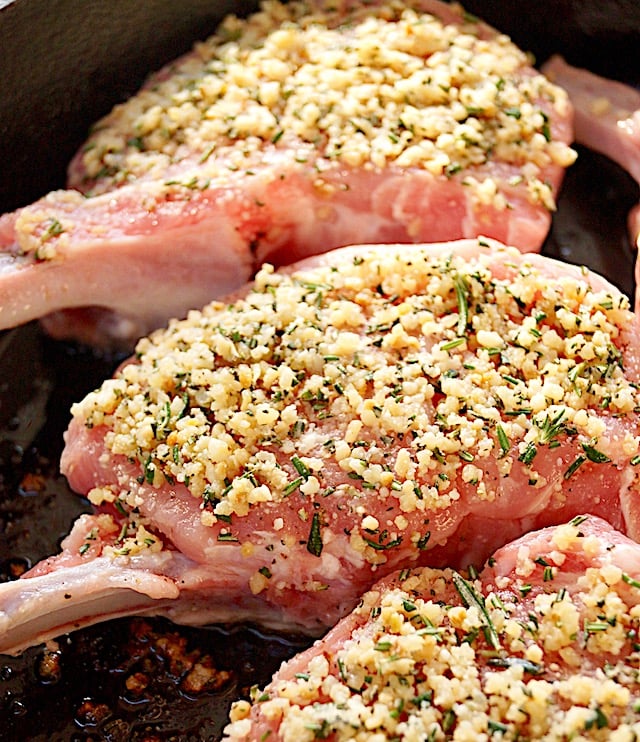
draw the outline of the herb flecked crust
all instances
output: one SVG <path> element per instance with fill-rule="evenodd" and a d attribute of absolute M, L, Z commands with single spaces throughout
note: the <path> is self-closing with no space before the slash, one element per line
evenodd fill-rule
<path fill-rule="evenodd" d="M 373 589 L 356 610 L 357 628 L 327 643 L 293 673 L 279 674 L 264 691 L 254 687 L 250 700 L 234 703 L 225 741 L 278 739 L 284 742 L 309 742 L 320 739 L 361 742 L 415 742 L 496 740 L 554 742 L 585 740 L 632 742 L 640 733 L 640 687 L 638 676 L 640 613 L 640 582 L 610 560 L 618 545 L 587 531 L 588 516 L 580 516 L 553 530 L 547 556 L 530 559 L 524 538 L 511 576 L 462 575 L 452 570 L 402 570 L 390 586 Z M 583 574 L 564 573 L 575 558 L 588 565 Z"/>
<path fill-rule="evenodd" d="M 220 538 L 233 540 L 233 525 L 261 504 L 282 504 L 294 494 L 325 508 L 329 498 L 347 498 L 364 535 L 351 534 L 352 545 L 374 563 L 384 552 L 409 540 L 422 550 L 429 534 L 407 531 L 406 515 L 435 512 L 455 504 L 464 492 L 489 503 L 500 497 L 500 481 L 516 470 L 525 472 L 523 485 L 532 495 L 547 484 L 549 452 L 556 448 L 565 456 L 562 475 L 566 482 L 584 467 L 609 467 L 638 462 L 639 438 L 631 426 L 611 440 L 606 422 L 637 413 L 639 392 L 623 367 L 624 338 L 632 320 L 627 298 L 613 290 L 595 290 L 578 274 L 551 278 L 519 253 L 480 241 L 476 256 L 432 251 L 426 246 L 353 251 L 339 267 L 322 265 L 286 274 L 264 267 L 247 295 L 227 305 L 217 301 L 139 342 L 136 359 L 73 408 L 73 414 L 90 428 L 106 426 L 105 444 L 108 455 L 125 457 L 141 467 L 140 483 L 152 487 L 185 487 L 200 503 L 204 525 L 225 524 Z M 116 484 L 95 489 L 88 495 L 94 503 L 113 502 L 130 510 L 136 503 L 129 490 Z M 400 514 L 389 532 L 366 507 L 374 502 L 392 504 Z M 309 550 L 318 556 L 323 548 L 320 516 L 308 520 Z M 490 466 L 497 466 L 499 477 L 485 475 Z"/>
<path fill-rule="evenodd" d="M 264 156 L 264 145 L 290 151 L 295 162 L 311 164 L 319 173 L 335 167 L 418 167 L 438 176 L 468 175 L 465 184 L 478 200 L 504 210 L 509 200 L 491 177 L 474 169 L 489 162 L 516 165 L 520 170 L 515 180 L 526 185 L 529 201 L 555 209 L 553 192 L 540 170 L 552 163 L 565 167 L 575 161 L 575 152 L 553 134 L 553 118 L 567 115 L 569 103 L 564 91 L 531 69 L 529 57 L 502 34 L 497 34 L 454 6 L 442 6 L 456 21 L 447 22 L 411 3 L 294 2 L 282 3 L 270 0 L 246 19 L 228 16 L 214 35 L 98 123 L 82 157 L 86 180 L 95 180 L 93 194 L 141 178 L 158 177 L 169 190 L 200 190 L 233 171 L 250 177 Z M 193 159 L 195 170 L 166 179 L 166 173 L 175 163 Z"/>

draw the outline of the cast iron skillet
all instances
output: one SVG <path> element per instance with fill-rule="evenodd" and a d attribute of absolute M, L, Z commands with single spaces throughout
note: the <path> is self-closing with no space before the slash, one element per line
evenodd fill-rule
<path fill-rule="evenodd" d="M 265 636 L 251 627 L 186 629 L 161 620 L 132 619 L 107 622 L 60 639 L 57 651 L 29 650 L 21 658 L 0 658 L 0 736 L 4 739 L 55 740 L 214 740 L 219 738 L 231 700 L 247 693 L 252 684 L 264 684 L 281 661 L 309 643 L 298 637 Z M 17 0 L 0 4 L 0 211 L 10 210 L 64 185 L 66 164 L 85 137 L 91 123 L 138 88 L 146 74 L 187 50 L 195 39 L 206 37 L 226 12 L 247 13 L 255 4 L 230 0 L 109 0 Z M 36 561 L 54 552 L 75 516 L 88 509 L 87 503 L 72 493 L 56 470 L 71 404 L 110 375 L 120 358 L 99 356 L 80 346 L 52 342 L 33 324 L 0 334 L 0 580 L 12 579 Z M 633 84 L 640 84 L 640 4 L 633 0 L 540 0 L 535 3 L 470 0 L 464 6 L 510 35 L 521 47 L 532 51 L 539 63 L 557 50 L 573 63 Z M 579 161 L 568 173 L 544 253 L 595 269 L 632 295 L 634 258 L 625 229 L 626 213 L 639 199 L 638 186 L 619 168 L 601 157 L 580 149 Z"/>

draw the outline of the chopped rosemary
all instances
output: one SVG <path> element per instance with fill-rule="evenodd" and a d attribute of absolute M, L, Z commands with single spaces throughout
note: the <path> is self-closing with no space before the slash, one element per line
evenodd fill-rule
<path fill-rule="evenodd" d="M 364 540 L 368 545 L 376 550 L 387 550 L 395 547 L 401 544 L 403 538 L 399 537 L 395 539 L 384 544 L 380 542 L 376 542 L 365 538 Z"/>
<path fill-rule="evenodd" d="M 529 442 L 524 450 L 517 459 L 526 465 L 526 467 L 530 465 L 537 454 L 537 448 L 535 444 L 531 442 Z"/>
<path fill-rule="evenodd" d="M 579 455 L 571 464 L 564 473 L 564 479 L 566 480 L 570 478 L 587 459 L 587 456 Z"/>
<path fill-rule="evenodd" d="M 570 522 L 570 525 L 574 526 L 578 526 L 587 521 L 589 516 L 585 515 L 575 516 Z"/>
<path fill-rule="evenodd" d="M 637 580 L 633 578 L 629 575 L 627 573 L 623 572 L 621 577 L 624 582 L 629 585 L 636 588 L 640 589 L 640 581 Z"/>
<path fill-rule="evenodd" d="M 291 460 L 294 467 L 300 476 L 307 480 L 311 473 L 309 469 L 299 457 L 294 455 Z"/>
<path fill-rule="evenodd" d="M 500 643 L 497 631 L 488 613 L 483 597 L 478 594 L 474 586 L 468 581 L 463 578 L 459 573 L 454 571 L 452 578 L 454 586 L 463 602 L 467 608 L 476 607 L 484 620 L 484 631 L 487 641 L 493 649 L 500 649 Z"/>
<path fill-rule="evenodd" d="M 347 676 L 343 660 L 338 657 L 337 659 L 337 663 L 339 670 L 340 677 L 343 682 L 346 682 L 347 678 Z"/>
<path fill-rule="evenodd" d="M 501 449 L 502 455 L 506 455 L 510 449 L 510 443 L 507 435 L 502 425 L 498 424 L 496 430 L 498 441 Z"/>
<path fill-rule="evenodd" d="M 489 719 L 487 724 L 487 728 L 489 732 L 493 733 L 494 732 L 498 732 L 502 734 L 506 733 L 508 730 L 508 726 L 504 723 Z"/>
<path fill-rule="evenodd" d="M 466 342 L 466 337 L 458 337 L 441 345 L 441 349 L 444 351 L 449 351 L 454 349 L 462 345 Z"/>
<path fill-rule="evenodd" d="M 509 374 L 504 374 L 503 373 L 502 378 L 509 383 L 515 385 L 516 385 L 521 382 L 520 381 L 519 379 Z"/>
<path fill-rule="evenodd" d="M 307 550 L 315 556 L 320 557 L 323 547 L 321 531 L 320 516 L 318 512 L 313 513 L 311 526 L 307 542 Z"/>
<path fill-rule="evenodd" d="M 59 220 L 55 218 L 50 218 L 48 221 L 47 227 L 40 238 L 41 242 L 45 242 L 65 232 L 65 230 Z"/>
<path fill-rule="evenodd" d="M 304 483 L 305 479 L 301 476 L 296 478 L 287 484 L 284 489 L 283 492 L 284 495 L 287 496 L 291 494 L 299 487 Z"/>
<path fill-rule="evenodd" d="M 611 461 L 611 460 L 607 455 L 593 447 L 585 443 L 582 443 L 582 447 L 589 461 L 596 463 L 607 463 Z"/>
<path fill-rule="evenodd" d="M 237 542 L 238 538 L 233 535 L 232 533 L 222 532 L 220 534 L 219 532 L 217 539 L 218 541 L 227 542 Z"/>
<path fill-rule="evenodd" d="M 390 650 L 392 646 L 392 645 L 390 641 L 378 641 L 374 647 L 375 652 L 376 651 L 385 652 Z"/>
<path fill-rule="evenodd" d="M 458 308 L 458 314 L 457 333 L 459 336 L 463 336 L 466 330 L 469 320 L 469 306 L 468 299 L 469 287 L 467 281 L 464 276 L 458 275 L 455 280 L 455 289 Z"/>
<path fill-rule="evenodd" d="M 546 414 L 541 424 L 537 424 L 540 429 L 540 443 L 547 444 L 556 438 L 562 431 L 564 426 L 562 421 L 566 413 L 565 409 L 561 409 L 551 420 Z"/>
<path fill-rule="evenodd" d="M 585 727 L 586 730 L 593 728 L 594 725 L 599 729 L 603 729 L 608 727 L 609 723 L 608 719 L 606 715 L 598 705 L 594 710 L 594 714 L 592 718 L 586 722 Z"/>
<path fill-rule="evenodd" d="M 144 467 L 144 481 L 149 484 L 153 484 L 155 476 L 156 467 L 150 455 L 146 460 Z"/>
<path fill-rule="evenodd" d="M 609 627 L 607 623 L 599 621 L 595 621 L 591 622 L 585 622 L 584 628 L 587 633 L 595 633 L 602 632 L 606 631 Z"/>

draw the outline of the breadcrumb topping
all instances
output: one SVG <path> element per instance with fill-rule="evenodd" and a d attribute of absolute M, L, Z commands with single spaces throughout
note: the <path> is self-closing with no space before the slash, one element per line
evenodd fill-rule
<path fill-rule="evenodd" d="M 553 134 L 554 118 L 568 115 L 567 94 L 530 67 L 531 60 L 504 35 L 489 33 L 486 27 L 454 6 L 443 6 L 456 22 L 447 22 L 420 10 L 420 3 L 280 2 L 269 0 L 245 20 L 231 15 L 222 22 L 217 33 L 97 124 L 83 156 L 86 179 L 95 181 L 93 194 L 142 177 L 156 177 L 170 190 L 203 189 L 232 171 L 251 176 L 265 159 L 265 150 L 293 152 L 293 161 L 322 172 L 335 167 L 419 167 L 437 176 L 460 177 L 478 201 L 506 209 L 509 201 L 494 179 L 474 169 L 489 162 L 519 165 L 530 201 L 554 209 L 553 191 L 540 172 L 551 163 L 565 167 L 575 161 L 575 152 Z M 193 171 L 181 169 L 179 176 L 166 178 L 173 164 L 192 161 Z"/>
<path fill-rule="evenodd" d="M 567 584 L 560 569 L 551 579 L 544 558 L 538 558 L 531 584 L 516 577 L 501 589 L 486 580 L 474 580 L 449 570 L 404 570 L 392 588 L 370 594 L 356 611 L 361 623 L 348 638 L 327 646 L 294 675 L 284 671 L 263 692 L 253 688 L 252 702 L 240 701 L 233 705 L 225 740 L 256 739 L 256 718 L 266 740 L 274 731 L 283 742 L 311 742 L 316 739 L 415 742 L 419 740 L 540 740 L 546 742 L 575 739 L 632 741 L 640 735 L 640 687 L 638 673 L 640 613 L 640 582 L 605 560 L 588 569 L 577 585 Z M 568 553 L 580 554 L 584 541 L 578 518 L 564 528 Z M 250 718 L 252 703 L 260 715 Z M 571 541 L 566 540 L 566 530 L 573 532 Z M 600 543 L 602 551 L 615 547 Z"/>
<path fill-rule="evenodd" d="M 135 359 L 71 410 L 88 427 L 106 426 L 106 456 L 122 456 L 140 465 L 140 482 L 153 487 L 184 485 L 201 503 L 204 524 L 227 523 L 231 537 L 234 522 L 262 503 L 281 503 L 295 494 L 322 503 L 333 494 L 353 494 L 350 507 L 362 523 L 350 533 L 352 546 L 372 561 L 407 537 L 424 549 L 428 536 L 406 533 L 406 514 L 441 510 L 460 498 L 463 487 L 489 502 L 498 496 L 499 479 L 517 467 L 525 473 L 521 485 L 533 493 L 547 481 L 549 461 L 556 469 L 564 462 L 564 480 L 572 478 L 581 467 L 613 467 L 636 462 L 640 439 L 631 428 L 610 428 L 638 409 L 638 390 L 623 369 L 624 335 L 633 319 L 625 295 L 592 289 L 586 280 L 570 275 L 548 276 L 516 251 L 480 241 L 477 257 L 435 252 L 427 245 L 350 253 L 339 267 L 317 266 L 286 275 L 264 266 L 248 294 L 228 305 L 217 301 L 139 342 Z M 88 495 L 96 504 L 115 500 L 128 510 L 136 506 L 135 494 L 98 488 Z M 394 529 L 379 528 L 371 503 L 395 503 Z M 321 522 L 309 522 L 318 554 L 322 547 Z M 500 476 L 488 475 L 496 465 Z"/>

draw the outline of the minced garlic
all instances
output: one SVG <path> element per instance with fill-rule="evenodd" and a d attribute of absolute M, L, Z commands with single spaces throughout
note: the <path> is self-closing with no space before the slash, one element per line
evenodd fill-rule
<path fill-rule="evenodd" d="M 145 526 L 150 525 L 146 519 L 131 513 L 128 518 L 121 521 L 105 513 L 93 517 L 89 518 L 90 526 L 78 550 L 79 554 L 94 558 L 98 552 L 114 559 L 118 557 L 132 557 L 144 553 L 156 553 L 162 551 L 164 547 L 162 540 Z M 115 502 L 122 514 L 126 514 L 121 500 L 116 500 L 112 492 L 103 502 Z M 108 490 L 104 487 L 106 495 Z"/>
<path fill-rule="evenodd" d="M 561 274 L 552 279 L 514 250 L 480 242 L 475 260 L 452 252 L 435 254 L 428 246 L 352 251 L 338 269 L 325 265 L 282 275 L 265 266 L 246 296 L 228 305 L 216 302 L 138 343 L 136 362 L 122 366 L 114 379 L 73 406 L 72 413 L 90 427 L 106 426 L 106 454 L 139 462 L 147 487 L 183 486 L 201 501 L 208 525 L 243 517 L 254 508 L 293 499 L 296 512 L 309 499 L 323 505 L 331 495 L 342 496 L 342 512 L 354 514 L 352 543 L 369 544 L 367 559 L 378 561 L 382 551 L 401 543 L 409 514 L 444 509 L 464 496 L 493 502 L 501 494 L 501 479 L 494 474 L 495 462 L 512 461 L 505 473 L 522 472 L 523 499 L 545 485 L 551 475 L 544 467 L 553 458 L 555 498 L 562 498 L 564 482 L 596 467 L 616 478 L 620 467 L 628 467 L 640 439 L 628 415 L 638 408 L 638 389 L 623 367 L 624 337 L 632 320 L 627 298 L 614 291 L 594 290 L 583 279 Z M 332 322 L 343 305 L 352 318 L 348 334 Z M 402 351 L 385 342 L 395 327 L 408 338 Z M 381 521 L 387 506 L 396 507 L 395 521 Z M 91 493 L 93 501 L 114 500 L 110 492 Z M 389 537 L 383 547 L 371 541 L 384 531 Z M 132 505 L 127 491 L 120 491 L 117 502 Z M 317 521 L 315 554 L 323 547 Z M 496 279 L 491 266 L 510 274 Z M 571 342 L 579 336 L 580 352 Z"/>
<path fill-rule="evenodd" d="M 232 172 L 253 174 L 264 158 L 264 148 L 287 149 L 296 163 L 311 163 L 320 173 L 334 167 L 417 167 L 434 175 L 462 178 L 477 201 L 504 209 L 509 201 L 494 179 L 475 169 L 490 161 L 523 167 L 521 176 L 531 201 L 554 209 L 554 195 L 541 170 L 552 163 L 565 168 L 575 160 L 575 151 L 552 136 L 553 119 L 568 114 L 566 93 L 530 68 L 530 59 L 504 35 L 488 33 L 487 28 L 453 6 L 442 6 L 447 22 L 421 10 L 421 2 L 339 3 L 266 1 L 260 11 L 243 20 L 231 15 L 222 22 L 217 33 L 97 124 L 82 157 L 87 180 L 95 180 L 93 194 L 142 177 L 163 180 L 170 189 L 203 189 Z M 180 161 L 191 165 L 176 178 L 166 175 Z"/>

